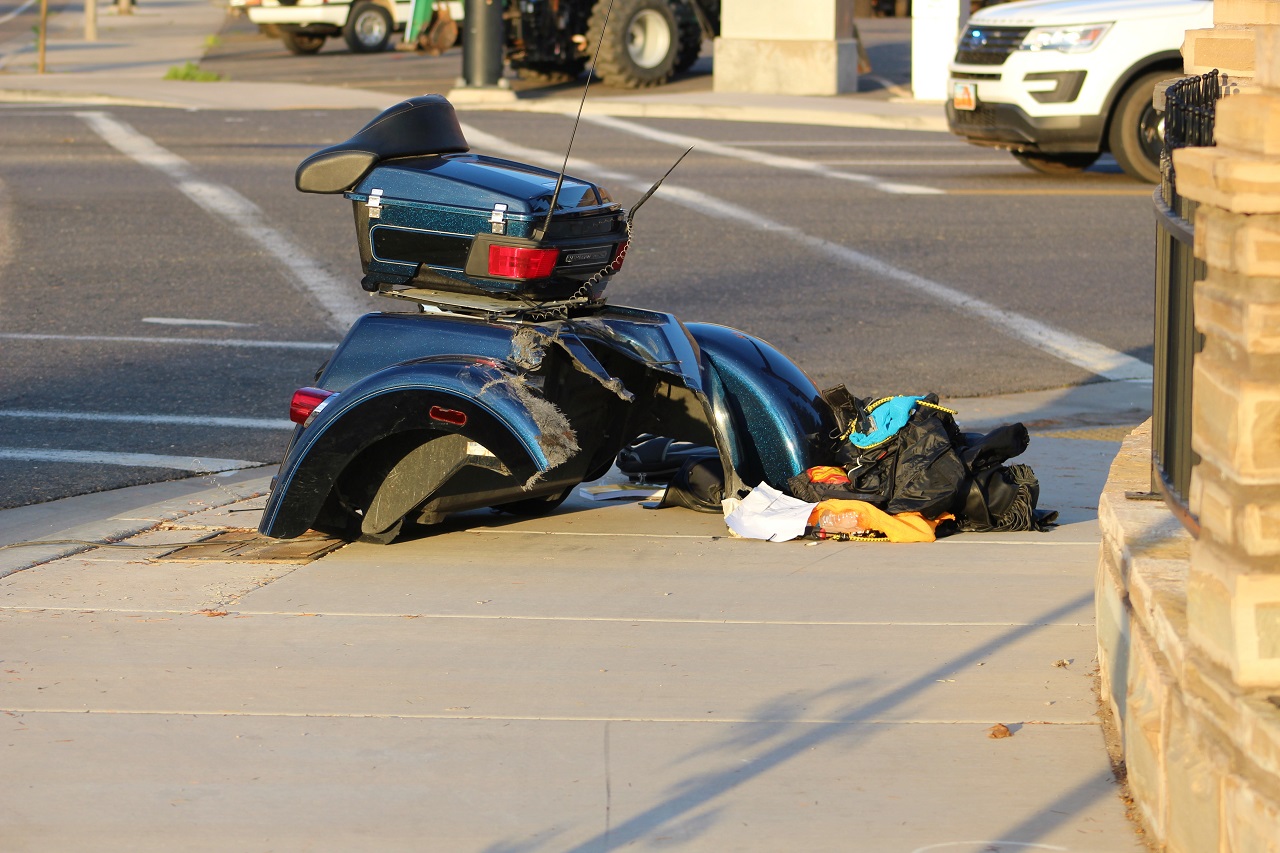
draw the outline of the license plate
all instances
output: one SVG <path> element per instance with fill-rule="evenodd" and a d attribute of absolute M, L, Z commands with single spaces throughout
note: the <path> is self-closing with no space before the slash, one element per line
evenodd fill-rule
<path fill-rule="evenodd" d="M 954 82 L 953 87 L 953 105 L 956 110 L 972 111 L 977 109 L 977 84 L 969 82 Z"/>

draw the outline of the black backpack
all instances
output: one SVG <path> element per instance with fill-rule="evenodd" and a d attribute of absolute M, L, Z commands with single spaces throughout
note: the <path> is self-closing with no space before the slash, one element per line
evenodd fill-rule
<path fill-rule="evenodd" d="M 842 385 L 822 393 L 831 406 L 841 430 L 831 451 L 832 462 L 844 469 L 849 479 L 848 486 L 816 486 L 802 474 L 791 481 L 793 495 L 811 501 L 837 497 L 867 501 L 891 514 L 913 511 L 931 519 L 952 512 L 966 531 L 1046 530 L 1058 514 L 1035 509 L 1040 490 L 1034 474 L 1027 465 L 1003 466 L 1006 461 L 1024 452 L 1030 442 L 1026 427 L 1020 423 L 1002 426 L 986 434 L 962 433 L 954 419 L 954 412 L 939 405 L 936 394 L 925 395 L 915 406 L 905 424 L 888 440 L 869 448 L 860 448 L 847 439 L 852 432 L 870 433 L 876 407 L 893 398 L 857 399 Z"/>

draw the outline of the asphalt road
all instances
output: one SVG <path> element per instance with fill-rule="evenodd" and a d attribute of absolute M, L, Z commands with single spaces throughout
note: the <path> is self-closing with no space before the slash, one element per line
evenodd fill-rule
<path fill-rule="evenodd" d="M 317 281 L 335 284 L 338 301 L 374 309 L 357 287 L 360 271 L 348 203 L 340 197 L 301 195 L 292 189 L 293 169 L 308 152 L 346 137 L 372 116 L 363 112 L 247 112 L 11 107 L 0 109 L 0 508 L 185 475 L 204 466 L 277 462 L 288 440 L 287 405 L 293 389 L 308 383 L 342 328 Z M 610 287 L 610 301 L 673 312 L 684 320 L 720 322 L 758 334 L 788 353 L 824 387 L 844 381 L 857 395 L 935 391 L 949 398 L 1059 387 L 1097 380 L 1081 358 L 1051 352 L 1035 337 L 1056 335 L 1150 363 L 1152 250 L 1150 187 L 1134 183 L 1108 161 L 1069 181 L 1024 171 L 1006 155 L 973 148 L 941 134 L 690 121 L 626 121 L 582 126 L 571 170 L 609 186 L 625 205 L 668 167 L 690 136 L 699 144 L 640 216 L 625 270 Z M 473 112 L 461 114 L 477 151 L 520 159 L 559 159 L 572 126 L 563 116 Z M 277 236 L 275 254 L 243 232 L 249 226 Z M 125 136 L 125 151 L 107 142 L 112 127 Z M 964 299 L 992 308 L 983 320 Z"/>

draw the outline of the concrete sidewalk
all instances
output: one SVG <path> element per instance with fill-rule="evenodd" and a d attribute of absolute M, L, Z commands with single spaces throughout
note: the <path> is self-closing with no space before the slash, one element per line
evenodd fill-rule
<path fill-rule="evenodd" d="M 254 524 L 261 498 L 233 499 L 264 488 L 265 477 L 213 485 L 146 507 L 129 498 L 109 527 L 172 518 L 127 541 L 155 551 L 96 550 L 43 563 L 0 579 L 5 760 L 0 768 L 7 800 L 0 822 L 7 849 L 209 850 L 610 850 L 636 843 L 688 850 L 1141 850 L 1113 782 L 1095 709 L 1091 586 L 1097 558 L 1096 501 L 1115 443 L 1038 436 L 1027 458 L 1041 476 L 1046 504 L 1063 510 L 1065 524 L 1048 534 L 966 535 L 928 545 L 764 543 L 728 539 L 718 516 L 573 501 L 552 518 L 516 521 L 485 512 L 462 515 L 439 534 L 386 547 L 353 544 L 312 563 L 163 559 L 171 544 Z M 79 523 L 86 496 L 38 509 Z M 31 508 L 0 513 L 0 532 L 6 533 Z M 1013 736 L 990 738 L 997 722 Z"/>
<path fill-rule="evenodd" d="M 719 516 L 572 499 L 553 517 L 525 521 L 480 511 L 454 517 L 435 534 L 385 547 L 351 544 L 312 562 L 289 552 L 203 559 L 174 545 L 255 526 L 270 473 L 263 469 L 127 489 L 0 512 L 0 545 L 38 540 L 122 540 L 140 550 L 53 543 L 0 550 L 0 791 L 0 839 L 5 850 L 269 850 L 606 851 L 630 846 L 703 851 L 1138 851 L 1096 717 L 1092 584 L 1098 556 L 1097 502 L 1122 429 L 1146 418 L 1150 386 L 1116 383 L 953 403 L 968 429 L 1024 419 L 1036 433 L 1026 458 L 1042 481 L 1041 505 L 1061 510 L 1063 525 L 1046 534 L 963 535 L 924 546 L 730 540 Z M 48 75 L 28 73 L 29 52 L 6 46 L 0 100 L 145 104 L 192 108 L 380 108 L 398 99 L 385 93 L 284 84 L 164 82 L 165 70 L 199 58 L 223 11 L 199 0 L 146 0 L 130 20 L 102 13 L 100 43 L 77 43 L 78 14 L 56 15 Z M 917 126 L 938 108 L 857 95 L 826 99 L 768 99 L 657 91 L 592 104 L 618 113 Z M 991 738 L 996 723 L 1012 736 Z"/>
<path fill-rule="evenodd" d="M 155 550 L 94 549 L 64 556 L 66 545 L 0 550 L 0 621 L 3 650 L 0 784 L 8 793 L 0 824 L 7 849 L 605 851 L 636 844 L 698 851 L 1142 850 L 1112 774 L 1096 709 L 1092 582 L 1098 559 L 1097 497 L 1118 444 L 1076 430 L 1038 433 L 1025 457 L 1042 479 L 1042 505 L 1062 510 L 1063 525 L 1046 534 L 964 535 L 927 545 L 730 540 L 718 516 L 573 499 L 548 519 L 518 520 L 484 511 L 459 515 L 433 535 L 388 546 L 349 545 L 316 561 L 165 557 L 175 544 L 255 526 L 268 477 L 253 471 L 92 495 L 0 513 L 0 540 L 120 537 Z M 1112 386 L 1036 400 L 1028 421 L 1069 426 L 1083 393 L 1097 393 L 1097 420 L 1132 418 Z M 1012 411 L 1017 396 L 990 402 L 991 410 Z M 991 738 L 996 723 L 1013 736 Z"/>
<path fill-rule="evenodd" d="M 114 6 L 99 2 L 99 41 L 83 41 L 83 12 L 67 12 L 51 17 L 46 74 L 36 74 L 34 36 L 0 45 L 0 102 L 48 102 L 110 104 L 215 109 L 381 109 L 402 99 L 402 95 L 336 86 L 226 81 L 200 82 L 162 79 L 171 68 L 199 62 L 229 13 L 219 4 L 203 0 L 147 0 L 129 16 L 116 15 Z M 941 105 L 863 93 L 830 97 L 768 96 L 713 92 L 709 76 L 688 91 L 594 92 L 587 105 L 587 113 L 636 117 L 693 118 L 935 131 L 946 131 Z M 456 88 L 452 93 L 459 109 L 496 109 L 514 111 L 575 113 L 581 93 L 574 91 L 549 95 L 524 93 L 512 100 L 492 100 Z"/>

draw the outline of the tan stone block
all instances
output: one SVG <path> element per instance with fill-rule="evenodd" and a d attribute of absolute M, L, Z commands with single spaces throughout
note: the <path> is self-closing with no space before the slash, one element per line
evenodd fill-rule
<path fill-rule="evenodd" d="M 1219 209 L 1211 205 L 1201 205 L 1196 214 L 1196 248 L 1208 265 L 1224 271 L 1252 277 L 1280 277 L 1280 214 L 1248 214 Z"/>
<path fill-rule="evenodd" d="M 1235 612 L 1238 656 L 1234 669 L 1236 682 L 1243 688 L 1250 689 L 1280 687 L 1280 573 L 1244 575 L 1236 579 L 1233 606 Z"/>
<path fill-rule="evenodd" d="M 1280 158 L 1269 158 L 1241 150 L 1214 147 L 1177 149 L 1173 154 L 1178 192 L 1194 200 L 1232 212 L 1269 214 L 1280 213 Z"/>
<path fill-rule="evenodd" d="M 1280 94 L 1259 92 L 1231 96 L 1220 100 L 1217 105 L 1214 129 L 1214 140 L 1219 147 L 1232 148 L 1273 156 L 1280 152 Z"/>
<path fill-rule="evenodd" d="M 1219 850 L 1221 832 L 1222 768 L 1210 753 L 1202 729 L 1175 695 L 1170 703 L 1169 735 L 1164 768 L 1167 802 L 1165 842 L 1170 853 L 1208 853 Z"/>
<path fill-rule="evenodd" d="M 1225 840 L 1227 850 L 1254 853 L 1280 853 L 1280 805 L 1263 794 L 1247 781 L 1239 776 L 1232 774 L 1224 778 L 1223 795 Z"/>
<path fill-rule="evenodd" d="M 1266 89 L 1280 89 L 1280 26 L 1264 26 L 1255 26 L 1255 83 Z"/>
<path fill-rule="evenodd" d="M 1229 671 L 1198 656 L 1193 656 L 1185 669 L 1185 678 L 1179 686 L 1179 695 L 1191 714 L 1201 722 L 1205 738 L 1220 743 L 1222 750 L 1229 755 L 1233 751 L 1232 746 L 1248 735 L 1249 727 L 1248 718 L 1241 703 L 1241 692 Z"/>
<path fill-rule="evenodd" d="M 1192 448 L 1202 456 L 1201 466 L 1208 463 L 1224 471 L 1234 470 L 1239 447 L 1239 396 L 1238 377 L 1231 364 L 1214 357 L 1213 351 L 1205 350 L 1195 361 L 1193 370 L 1192 433 Z"/>
<path fill-rule="evenodd" d="M 1231 76 L 1253 77 L 1255 65 L 1255 49 L 1252 30 L 1245 27 L 1233 26 L 1196 30 L 1188 30 L 1181 49 L 1186 74 L 1191 75 L 1203 74 L 1216 69 Z"/>
<path fill-rule="evenodd" d="M 1167 805 L 1166 772 L 1164 761 L 1168 736 L 1168 709 L 1170 697 L 1177 686 L 1159 664 L 1160 656 L 1149 635 L 1142 631 L 1134 630 L 1128 669 L 1127 715 L 1123 720 L 1124 754 L 1130 791 L 1147 827 L 1160 839 L 1166 834 Z"/>
<path fill-rule="evenodd" d="M 1187 596 L 1188 640 L 1211 661 L 1231 672 L 1235 671 L 1237 660 L 1236 635 L 1231 580 L 1228 574 L 1220 573 L 1215 548 L 1202 539 L 1193 546 L 1191 570 L 1188 577 Z"/>
<path fill-rule="evenodd" d="M 1231 349 L 1230 355 L 1234 359 L 1250 356 L 1280 356 L 1280 279 L 1267 277 L 1246 277 L 1221 268 L 1213 268 L 1205 280 L 1195 283 L 1194 304 L 1196 327 L 1207 335 L 1226 342 Z M 1207 242 L 1211 226 L 1206 225 L 1204 238 Z M 1265 366 L 1259 365 L 1260 373 L 1265 372 Z"/>
<path fill-rule="evenodd" d="M 1217 479 L 1202 476 L 1200 480 L 1202 489 L 1198 515 L 1202 531 L 1208 531 L 1215 541 L 1230 545 L 1236 541 L 1236 513 L 1232 495 Z"/>
<path fill-rule="evenodd" d="M 1280 556 L 1280 503 L 1252 503 L 1242 507 L 1242 520 L 1239 533 L 1239 544 L 1246 554 L 1253 557 L 1266 556 Z"/>
<path fill-rule="evenodd" d="M 1256 693 L 1241 693 L 1238 703 L 1244 720 L 1239 743 L 1241 750 L 1247 761 L 1244 766 L 1249 772 L 1250 778 L 1263 778 L 1271 781 L 1270 796 L 1274 802 L 1280 800 L 1280 708 L 1267 699 Z"/>
<path fill-rule="evenodd" d="M 1280 572 L 1271 560 L 1260 563 L 1232 549 L 1202 538 L 1194 545 L 1187 590 L 1188 638 L 1204 659 L 1228 672 L 1233 683 L 1247 689 L 1280 688 Z M 1217 714 L 1223 717 L 1230 712 L 1220 709 Z"/>
<path fill-rule="evenodd" d="M 1215 29 L 1222 25 L 1236 25 L 1275 24 L 1280 23 L 1280 6 L 1273 0 L 1216 0 L 1214 7 L 1214 17 Z"/>
<path fill-rule="evenodd" d="M 1104 559 L 1100 561 L 1095 584 L 1095 615 L 1098 646 L 1100 688 L 1103 700 L 1109 704 L 1121 727 L 1127 714 L 1125 682 L 1130 641 L 1130 619 L 1125 603 L 1125 592 L 1118 582 L 1114 568 Z"/>

